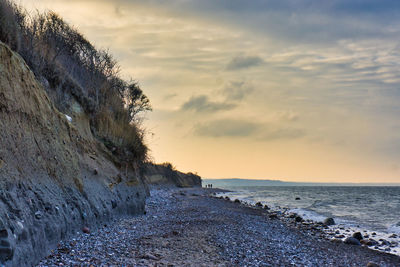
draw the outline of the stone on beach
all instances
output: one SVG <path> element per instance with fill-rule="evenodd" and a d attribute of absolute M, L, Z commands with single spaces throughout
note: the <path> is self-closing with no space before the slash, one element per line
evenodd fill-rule
<path fill-rule="evenodd" d="M 353 237 L 347 237 L 344 241 L 345 244 L 355 245 L 359 245 L 360 246 L 361 244 L 359 240 Z"/>
<path fill-rule="evenodd" d="M 179 196 L 179 190 L 153 190 L 146 203 L 147 214 L 115 220 L 98 230 L 95 225 L 90 225 L 92 234 L 80 234 L 72 240 L 64 241 L 54 252 L 41 262 L 39 266 L 155 266 L 365 266 L 369 262 L 377 262 L 386 266 L 399 266 L 399 260 L 397 256 L 366 249 L 362 247 L 346 245 L 339 239 L 328 242 L 318 234 L 321 229 L 314 229 L 315 225 L 311 222 L 293 223 L 295 218 L 288 218 L 285 213 L 269 212 L 246 205 L 238 205 L 212 197 L 206 191 L 186 189 L 186 196 Z M 191 197 L 194 192 L 200 197 Z"/>
<path fill-rule="evenodd" d="M 333 218 L 329 217 L 330 218 L 326 218 L 323 223 L 328 226 L 335 225 L 335 222 Z"/>
<path fill-rule="evenodd" d="M 352 237 L 356 238 L 358 240 L 362 240 L 363 238 L 362 234 L 360 232 L 356 232 L 354 233 L 353 233 Z"/>
<path fill-rule="evenodd" d="M 296 222 L 302 222 L 303 220 L 304 219 L 300 216 L 296 216 L 295 219 Z"/>

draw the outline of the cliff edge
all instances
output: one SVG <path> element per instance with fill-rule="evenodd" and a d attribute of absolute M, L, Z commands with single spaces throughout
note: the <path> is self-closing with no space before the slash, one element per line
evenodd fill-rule
<path fill-rule="evenodd" d="M 202 187 L 201 177 L 195 174 L 191 173 L 185 173 L 175 170 L 173 166 L 169 163 L 165 163 L 163 164 L 148 164 L 145 166 L 144 179 L 146 183 L 154 185 L 171 185 L 179 187 Z"/>
<path fill-rule="evenodd" d="M 121 171 L 110 161 L 110 154 L 104 146 L 93 138 L 85 116 L 76 105 L 74 118 L 68 117 L 57 110 L 42 87 L 22 58 L 7 46 L 0 42 L 0 190 L 0 262 L 7 266 L 24 266 L 33 264 L 46 255 L 60 240 L 70 236 L 85 227 L 92 227 L 119 214 L 136 214 L 144 212 L 145 200 L 148 191 L 144 182 L 130 170 Z"/>

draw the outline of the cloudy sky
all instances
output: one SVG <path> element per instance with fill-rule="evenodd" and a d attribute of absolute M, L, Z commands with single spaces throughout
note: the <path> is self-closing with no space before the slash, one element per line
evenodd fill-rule
<path fill-rule="evenodd" d="M 82 32 L 99 48 L 108 48 L 120 62 L 124 77 L 137 79 L 155 108 L 144 123 L 150 133 L 147 138 L 153 159 L 157 162 L 171 161 L 179 170 L 197 172 L 205 178 L 261 178 L 297 181 L 350 182 L 400 182 L 400 1 L 373 0 L 282 0 L 278 1 L 266 0 L 146 0 L 16 0 L 29 9 L 51 9 L 58 13 Z"/>

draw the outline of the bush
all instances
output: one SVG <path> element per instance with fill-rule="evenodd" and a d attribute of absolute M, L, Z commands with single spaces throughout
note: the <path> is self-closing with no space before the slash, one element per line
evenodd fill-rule
<path fill-rule="evenodd" d="M 120 78 L 119 73 L 120 69 L 116 61 L 107 50 L 98 50 L 81 34 L 67 23 L 57 14 L 53 12 L 37 13 L 29 16 L 24 9 L 8 0 L 0 0 L 0 41 L 4 42 L 20 54 L 35 74 L 38 81 L 41 81 L 59 110 L 63 111 L 68 108 L 68 98 L 74 97 L 91 117 L 91 128 L 97 137 L 124 152 L 119 154 L 124 160 L 143 161 L 147 158 L 147 148 L 143 141 L 144 130 L 140 128 L 141 113 L 151 110 L 150 102 L 136 81 L 127 82 Z"/>

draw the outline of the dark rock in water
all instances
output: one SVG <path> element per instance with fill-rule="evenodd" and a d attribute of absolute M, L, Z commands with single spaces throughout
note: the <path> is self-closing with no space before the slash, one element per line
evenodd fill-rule
<path fill-rule="evenodd" d="M 98 170 L 96 169 L 94 169 L 93 173 L 94 175 L 98 175 Z"/>
<path fill-rule="evenodd" d="M 373 262 L 368 262 L 366 266 L 367 267 L 379 267 L 379 265 Z"/>
<path fill-rule="evenodd" d="M 360 246 L 361 244 L 359 240 L 353 237 L 347 237 L 344 241 L 345 244 L 355 245 L 359 245 Z"/>
<path fill-rule="evenodd" d="M 295 200 L 301 200 L 301 198 L 300 197 L 296 197 Z"/>
<path fill-rule="evenodd" d="M 399 237 L 395 234 L 393 234 L 388 237 L 390 238 L 395 238 Z"/>
<path fill-rule="evenodd" d="M 295 219 L 296 222 L 302 222 L 303 220 L 304 219 L 300 216 L 296 216 Z"/>
<path fill-rule="evenodd" d="M 296 218 L 298 215 L 295 213 L 291 213 L 289 216 L 289 218 Z"/>
<path fill-rule="evenodd" d="M 323 223 L 328 226 L 333 225 L 335 225 L 335 222 L 333 218 L 326 218 Z"/>
<path fill-rule="evenodd" d="M 362 234 L 360 232 L 356 232 L 354 233 L 353 233 L 352 237 L 353 237 L 359 240 L 362 240 L 363 238 Z"/>
<path fill-rule="evenodd" d="M 227 195 L 225 198 L 225 200 L 231 201 L 230 200 L 230 199 Z"/>
<path fill-rule="evenodd" d="M 234 203 L 240 203 L 242 202 L 238 199 L 236 199 L 235 198 Z"/>
<path fill-rule="evenodd" d="M 376 234 L 374 231 L 371 235 L 375 236 Z"/>
<path fill-rule="evenodd" d="M 258 207 L 262 207 L 263 206 L 261 202 L 257 202 L 255 205 Z"/>
<path fill-rule="evenodd" d="M 88 234 L 90 233 L 90 229 L 89 228 L 85 226 L 85 227 L 82 228 L 82 232 Z"/>
<path fill-rule="evenodd" d="M 375 246 L 379 244 L 376 240 L 372 239 L 368 239 L 366 244 L 369 246 Z"/>
<path fill-rule="evenodd" d="M 388 246 L 392 244 L 388 241 L 383 239 L 384 240 L 379 240 L 381 241 L 381 245 L 386 246 Z"/>
<path fill-rule="evenodd" d="M 264 209 L 267 210 L 271 209 L 266 205 L 264 205 Z"/>

